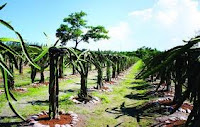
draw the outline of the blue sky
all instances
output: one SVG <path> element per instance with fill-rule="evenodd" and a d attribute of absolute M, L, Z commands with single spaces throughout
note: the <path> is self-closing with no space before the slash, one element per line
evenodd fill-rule
<path fill-rule="evenodd" d="M 200 29 L 200 6 L 198 0 L 72 0 L 56 0 L 58 1 L 50 0 L 1 0 L 0 4 L 8 3 L 5 9 L 0 12 L 1 18 L 11 23 L 15 28 L 15 29 L 21 33 L 24 39 L 31 42 L 45 43 L 47 42 L 43 32 L 47 33 L 53 43 L 56 39 L 55 34 L 56 30 L 62 22 L 63 18 L 74 12 L 84 11 L 88 14 L 86 18 L 89 25 L 104 25 L 109 31 L 110 40 L 104 40 L 97 42 L 83 43 L 77 48 L 88 48 L 94 50 L 100 49 L 103 50 L 128 51 L 135 50 L 140 47 L 145 46 L 165 50 L 177 45 L 183 44 L 182 40 L 187 40 L 195 35 Z M 12 33 L 8 31 L 4 27 L 0 26 L 0 36 L 8 36 L 15 37 Z M 68 46 L 72 46 L 73 42 L 70 42 Z"/>

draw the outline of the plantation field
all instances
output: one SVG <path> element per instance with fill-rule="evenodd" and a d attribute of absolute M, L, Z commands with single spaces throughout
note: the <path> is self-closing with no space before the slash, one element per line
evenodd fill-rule
<path fill-rule="evenodd" d="M 100 98 L 102 103 L 91 105 L 93 104 L 76 104 L 68 99 L 73 95 L 77 95 L 80 88 L 80 75 L 70 75 L 71 69 L 66 69 L 65 72 L 66 75 L 64 80 L 59 80 L 59 110 L 70 111 L 77 113 L 80 118 L 80 122 L 76 126 L 85 127 L 104 127 L 108 125 L 111 127 L 117 126 L 132 127 L 142 126 L 145 127 L 152 124 L 154 121 L 154 117 L 142 116 L 137 123 L 137 118 L 138 116 L 136 108 L 139 105 L 143 104 L 153 98 L 140 99 L 137 95 L 141 95 L 146 93 L 148 89 L 144 89 L 149 86 L 142 80 L 135 80 L 134 76 L 140 69 L 143 61 L 138 61 L 124 73 L 121 73 L 117 79 L 111 79 L 117 83 L 113 84 L 106 84 L 114 91 L 110 92 L 102 92 L 98 91 L 88 92 L 92 95 Z M 48 85 L 45 85 L 34 87 L 30 85 L 30 81 L 26 80 L 30 76 L 28 67 L 24 69 L 24 74 L 15 76 L 16 78 L 16 83 L 18 87 L 27 88 L 27 92 L 19 92 L 13 91 L 14 94 L 18 101 L 14 103 L 18 112 L 22 114 L 26 118 L 31 115 L 36 114 L 42 111 L 48 111 Z M 21 124 L 21 120 L 14 116 L 12 112 L 8 106 L 6 102 L 5 95 L 1 93 L 0 97 L 1 101 L 0 110 L 0 120 L 1 126 L 8 124 L 9 125 L 17 125 Z M 97 73 L 94 69 L 89 72 L 88 81 L 88 88 L 96 86 L 96 79 Z M 48 77 L 44 80 L 48 81 Z M 105 76 L 105 70 L 104 73 Z"/>
<path fill-rule="evenodd" d="M 114 127 L 200 127 L 200 49 L 199 45 L 200 39 L 200 25 L 197 17 L 200 17 L 200 2 L 196 0 L 159 0 L 148 2 L 134 1 L 94 1 L 49 1 L 45 0 L 39 1 L 31 0 L 27 2 L 22 0 L 14 3 L 8 0 L 4 0 L 0 5 L 1 16 L 0 23 L 0 127 Z M 187 10 L 186 14 L 183 10 Z"/>

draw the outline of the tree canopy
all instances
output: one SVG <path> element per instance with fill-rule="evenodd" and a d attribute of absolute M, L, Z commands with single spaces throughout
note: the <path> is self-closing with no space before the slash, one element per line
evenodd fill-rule
<path fill-rule="evenodd" d="M 82 12 L 76 12 L 71 14 L 67 17 L 63 19 L 64 24 L 61 24 L 59 28 L 58 28 L 56 32 L 56 36 L 61 40 L 61 44 L 64 45 L 66 45 L 68 41 L 71 41 L 75 42 L 75 50 L 80 42 L 85 42 L 89 43 L 89 40 L 92 40 L 97 41 L 101 39 L 109 39 L 108 32 L 104 27 L 104 26 L 99 25 L 97 26 L 89 26 L 87 25 L 87 21 L 83 18 L 87 15 L 85 12 L 81 11 Z"/>

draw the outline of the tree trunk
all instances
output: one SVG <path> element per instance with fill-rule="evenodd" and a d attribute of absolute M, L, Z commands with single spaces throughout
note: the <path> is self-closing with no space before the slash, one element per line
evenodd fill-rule
<path fill-rule="evenodd" d="M 106 65 L 105 61 L 104 63 L 103 61 L 103 67 L 107 66 Z"/>
<path fill-rule="evenodd" d="M 178 102 L 179 100 L 182 96 L 182 85 L 184 82 L 185 81 L 183 77 L 184 77 L 184 72 L 182 71 L 184 71 L 182 67 L 186 64 L 185 60 L 180 55 L 176 60 L 175 65 L 175 69 L 176 67 L 175 72 L 175 76 L 176 74 L 175 81 L 175 92 L 174 96 L 175 95 L 173 100 L 174 102 Z"/>
<path fill-rule="evenodd" d="M 162 84 L 165 83 L 165 76 L 162 72 L 160 73 L 161 77 L 160 81 L 155 91 L 156 92 L 157 92 Z"/>
<path fill-rule="evenodd" d="M 124 61 L 120 60 L 120 72 L 124 71 L 123 70 L 124 64 L 123 66 L 123 62 Z"/>
<path fill-rule="evenodd" d="M 77 49 L 78 44 L 77 40 L 74 48 Z"/>
<path fill-rule="evenodd" d="M 92 69 L 92 65 L 93 64 L 89 63 L 89 71 L 93 70 Z"/>
<path fill-rule="evenodd" d="M 72 72 L 73 70 L 72 74 L 75 75 L 77 73 L 76 69 L 74 65 L 72 65 Z"/>
<path fill-rule="evenodd" d="M 107 65 L 106 72 L 107 77 L 106 81 L 111 81 L 111 74 L 110 65 L 110 61 L 107 61 Z"/>
<path fill-rule="evenodd" d="M 116 78 L 116 65 L 112 65 L 112 78 Z M 115 63 L 114 62 L 114 64 L 115 64 Z"/>
<path fill-rule="evenodd" d="M 103 86 L 103 81 L 102 83 L 103 79 L 103 77 L 102 79 L 103 75 L 102 68 L 98 68 L 98 72 L 97 81 L 97 89 L 101 89 Z"/>
<path fill-rule="evenodd" d="M 8 77 L 8 85 L 9 89 L 14 89 L 14 81 L 13 77 L 9 76 Z"/>
<path fill-rule="evenodd" d="M 40 74 L 41 73 L 40 83 L 44 83 L 44 70 L 41 70 Z"/>
<path fill-rule="evenodd" d="M 167 77 L 166 84 L 167 86 L 166 91 L 170 91 L 171 89 L 171 81 L 169 77 Z"/>
<path fill-rule="evenodd" d="M 84 70 L 84 74 L 82 71 L 81 76 L 81 88 L 80 92 L 81 92 L 79 96 L 79 98 L 87 99 L 88 98 L 87 89 L 87 84 L 88 70 L 88 64 L 89 63 L 85 62 L 83 64 Z"/>
<path fill-rule="evenodd" d="M 120 72 L 120 63 L 121 62 L 117 61 L 117 73 L 119 76 Z"/>
<path fill-rule="evenodd" d="M 182 85 L 180 84 L 175 83 L 175 92 L 174 101 L 176 102 L 180 101 L 179 100 L 182 96 Z"/>
<path fill-rule="evenodd" d="M 81 95 L 79 96 L 83 97 L 87 97 L 87 75 L 81 75 L 81 94 L 80 92 Z"/>
<path fill-rule="evenodd" d="M 57 77 L 62 78 L 64 77 L 63 70 L 63 56 L 60 56 L 59 63 L 59 71 L 58 69 L 59 73 L 59 76 Z"/>
<path fill-rule="evenodd" d="M 49 49 L 50 65 L 50 71 L 49 88 L 49 118 L 52 119 L 58 118 L 58 105 L 59 107 L 58 102 L 59 87 L 58 80 L 58 60 L 59 54 L 58 54 L 60 50 L 56 49 L 58 48 L 53 47 Z"/>
<path fill-rule="evenodd" d="M 35 79 L 36 73 L 36 68 L 33 66 L 31 66 L 31 80 L 33 84 Z"/>
<path fill-rule="evenodd" d="M 23 60 L 24 59 L 20 58 L 19 67 L 19 74 L 23 74 Z"/>
<path fill-rule="evenodd" d="M 9 75 L 8 76 L 8 85 L 9 89 L 14 89 L 14 78 Z M 14 70 L 12 60 L 9 59 L 9 68 L 12 73 L 14 73 Z"/>

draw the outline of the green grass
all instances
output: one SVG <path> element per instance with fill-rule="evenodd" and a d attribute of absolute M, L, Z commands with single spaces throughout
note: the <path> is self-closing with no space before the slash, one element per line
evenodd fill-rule
<path fill-rule="evenodd" d="M 42 105 L 27 105 L 23 108 L 20 108 L 19 111 L 22 115 L 23 116 L 26 118 L 28 117 L 26 116 L 31 116 L 31 115 L 40 113 L 42 111 L 48 111 L 48 105 L 43 106 L 45 105 L 41 106 Z"/>
<path fill-rule="evenodd" d="M 1 94 L 3 95 L 0 95 L 0 101 L 1 99 L 0 107 L 3 107 L 5 104 L 6 99 L 5 94 Z M 0 114 L 2 112 L 3 108 L 0 108 Z"/>
<path fill-rule="evenodd" d="M 127 127 L 147 126 L 153 123 L 153 119 L 146 119 L 146 117 L 142 118 L 141 122 L 137 123 L 136 118 L 131 116 L 127 113 L 122 111 L 119 107 L 124 103 L 126 109 L 138 106 L 144 103 L 150 101 L 148 100 L 141 100 L 129 99 L 125 97 L 127 95 L 131 93 L 137 94 L 143 94 L 148 91 L 146 90 L 139 90 L 129 89 L 129 87 L 137 86 L 139 84 L 133 84 L 133 82 L 140 82 L 140 86 L 145 85 L 145 82 L 142 80 L 136 80 L 134 79 L 134 75 L 142 68 L 140 67 L 144 65 L 142 61 L 138 61 L 132 68 L 128 75 L 126 75 L 125 80 L 124 80 L 117 86 L 113 86 L 113 92 L 107 93 L 100 93 L 96 92 L 92 94 L 102 99 L 102 105 L 96 107 L 92 113 L 90 113 L 87 118 L 88 118 L 86 126 L 91 127 L 93 126 L 100 127 L 109 125 L 110 127 L 118 125 L 120 126 Z M 110 111 L 114 111 L 114 113 L 108 113 L 104 111 L 107 109 Z M 119 116 L 121 116 L 119 118 L 115 118 Z"/>
<path fill-rule="evenodd" d="M 94 116 L 92 116 L 88 121 L 89 124 L 85 125 L 88 127 L 106 127 L 108 125 L 116 125 L 117 124 L 117 120 L 109 117 L 96 117 L 96 115 Z"/>
<path fill-rule="evenodd" d="M 59 108 L 68 111 L 73 111 L 84 116 L 85 126 L 90 127 L 104 127 L 108 125 L 111 127 L 118 125 L 124 127 L 135 127 L 140 126 L 144 127 L 150 125 L 153 121 L 153 119 L 145 117 L 141 118 L 141 122 L 137 123 L 135 116 L 131 116 L 130 112 L 126 112 L 126 110 L 142 104 L 150 100 L 147 99 L 141 100 L 142 99 L 129 98 L 125 96 L 129 95 L 140 94 L 144 94 L 148 89 L 143 89 L 138 90 L 135 88 L 139 88 L 145 85 L 145 88 L 149 86 L 142 80 L 135 80 L 134 77 L 136 75 L 143 65 L 143 61 L 138 61 L 131 69 L 129 72 L 119 84 L 111 86 L 113 90 L 112 92 L 96 92 L 90 93 L 94 96 L 99 97 L 102 101 L 102 103 L 97 105 L 91 106 L 86 106 L 76 105 L 71 101 L 67 99 L 73 95 L 77 95 L 80 88 L 79 81 L 80 83 L 80 77 L 73 77 L 69 79 L 60 81 L 59 84 L 60 93 L 59 94 Z M 48 86 L 43 86 L 36 88 L 31 87 L 27 85 L 30 73 L 28 73 L 29 69 L 25 70 L 25 74 L 19 76 L 15 81 L 19 83 L 18 86 L 27 86 L 28 92 L 22 93 L 14 92 L 14 94 L 18 100 L 18 102 L 14 104 L 20 114 L 21 113 L 26 118 L 30 115 L 35 114 L 48 109 L 48 102 L 47 104 L 48 96 Z M 4 113 L 10 112 L 10 108 L 6 106 L 6 101 L 3 93 L 0 97 L 1 101 L 0 106 L 0 116 L 5 115 Z M 88 78 L 88 87 L 96 86 L 96 80 L 95 80 L 97 73 L 92 73 L 92 75 L 90 74 Z M 18 121 L 20 120 L 10 117 L 0 120 L 0 122 L 5 122 Z M 65 68 L 65 74 L 67 74 L 72 70 Z M 120 108 L 124 103 L 125 111 Z M 104 71 L 104 77 L 105 75 L 105 69 Z M 73 91 L 67 91 L 71 89 Z M 48 77 L 45 78 L 48 79 Z"/>
<path fill-rule="evenodd" d="M 111 101 L 108 96 L 109 93 L 104 93 L 94 92 L 92 95 L 97 97 L 100 98 L 103 104 L 108 103 L 112 102 Z"/>

